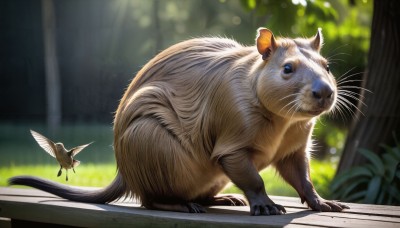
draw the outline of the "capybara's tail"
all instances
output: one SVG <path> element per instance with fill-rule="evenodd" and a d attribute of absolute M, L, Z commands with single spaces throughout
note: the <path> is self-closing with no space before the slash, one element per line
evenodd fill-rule
<path fill-rule="evenodd" d="M 117 200 L 122 197 L 126 195 L 126 188 L 121 176 L 118 174 L 111 184 L 104 188 L 100 189 L 85 189 L 77 187 L 73 187 L 62 184 L 41 178 L 36 177 L 32 176 L 17 176 L 13 177 L 8 180 L 9 185 L 23 185 L 32 187 L 55 195 L 68 200 L 81 202 L 92 203 L 97 203 L 102 204 L 111 202 Z"/>

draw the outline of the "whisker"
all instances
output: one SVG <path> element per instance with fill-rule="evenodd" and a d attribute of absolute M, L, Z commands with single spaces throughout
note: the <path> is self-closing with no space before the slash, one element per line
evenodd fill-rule
<path fill-rule="evenodd" d="M 293 100 L 291 103 L 291 104 L 290 108 L 287 110 L 286 114 L 289 115 L 294 107 L 296 107 L 296 103 L 300 100 L 299 99 L 295 99 L 297 100 Z"/>
<path fill-rule="evenodd" d="M 333 57 L 341 55 L 345 55 L 350 56 L 350 54 L 342 52 L 338 53 L 332 55 L 326 58 L 328 59 L 328 60 Z"/>
<path fill-rule="evenodd" d="M 351 91 L 341 91 L 340 94 L 341 95 L 352 98 L 359 102 L 365 106 L 367 106 L 362 100 L 350 93 L 349 92 Z M 355 94 L 358 94 L 356 93 L 352 92 Z"/>
<path fill-rule="evenodd" d="M 338 100 L 342 100 L 340 101 L 344 102 L 353 107 L 364 116 L 365 116 L 363 112 L 355 105 L 343 97 L 338 97 Z M 355 114 L 353 110 L 352 112 Z"/>
<path fill-rule="evenodd" d="M 339 84 L 349 82 L 351 82 L 351 80 L 355 80 L 364 81 L 361 79 L 352 79 L 353 76 L 354 78 L 354 76 L 362 74 L 364 72 L 358 72 L 360 73 L 349 74 L 351 75 L 344 76 L 341 78 L 337 80 L 338 85 Z"/>
<path fill-rule="evenodd" d="M 340 61 L 345 62 L 345 60 L 337 58 L 327 58 L 328 62 L 331 63 L 333 62 L 331 61 Z"/>
<path fill-rule="evenodd" d="M 344 80 L 349 77 L 345 75 L 349 74 L 348 73 L 355 69 L 355 67 L 352 68 L 344 73 L 336 79 L 339 81 Z M 344 77 L 346 78 L 341 78 Z"/>
<path fill-rule="evenodd" d="M 328 52 L 333 53 L 337 50 L 344 47 L 348 46 L 350 44 L 345 44 L 341 45 L 330 51 Z M 328 57 L 333 57 L 331 56 L 330 56 Z"/>
<path fill-rule="evenodd" d="M 318 123 L 321 123 L 322 126 L 326 127 L 326 125 L 323 121 L 324 118 L 319 118 L 316 120 L 320 122 Z"/>
<path fill-rule="evenodd" d="M 290 111 L 297 101 L 295 100 L 293 100 L 293 101 L 287 104 L 279 110 L 279 113 L 281 113 L 285 107 L 286 108 L 287 106 L 291 106 L 290 107 L 286 112 L 286 116 L 287 115 L 291 112 Z"/>
<path fill-rule="evenodd" d="M 360 95 L 358 93 L 350 90 L 344 89 L 341 88 L 343 87 L 339 87 L 337 91 L 338 93 L 341 92 L 347 92 L 354 95 Z M 361 89 L 363 88 L 359 88 L 357 89 Z"/>
<path fill-rule="evenodd" d="M 345 114 L 343 110 L 342 109 L 342 104 L 340 102 L 336 102 L 338 103 L 337 107 L 336 105 L 334 110 L 333 108 L 333 114 L 339 113 L 340 117 L 342 118 L 343 122 L 346 122 L 347 119 Z"/>
<path fill-rule="evenodd" d="M 300 99 L 298 98 L 299 99 L 295 99 L 292 106 L 289 108 L 286 114 L 289 115 L 290 115 L 291 112 L 290 122 L 291 121 L 294 115 L 298 110 L 298 109 L 300 106 Z"/>
<path fill-rule="evenodd" d="M 357 118 L 357 116 L 353 110 L 349 107 L 353 107 L 360 112 L 363 116 L 364 114 L 357 106 L 352 103 L 347 99 L 344 97 L 348 97 L 353 99 L 360 103 L 364 106 L 368 106 L 358 97 L 364 98 L 364 96 L 355 92 L 346 89 L 357 89 L 371 93 L 373 93 L 371 91 L 365 88 L 358 86 L 352 85 L 348 85 L 348 83 L 355 82 L 361 82 L 364 80 L 357 79 L 353 79 L 351 78 L 357 75 L 363 74 L 363 72 L 360 72 L 347 75 L 352 69 L 353 71 L 354 67 L 339 77 L 337 81 L 338 93 L 337 101 L 338 105 L 338 110 L 339 112 L 343 112 L 343 109 L 346 109 L 351 114 Z M 340 113 L 343 117 L 345 113 Z"/>
<path fill-rule="evenodd" d="M 350 107 L 349 108 L 347 104 L 340 100 L 337 101 L 338 105 L 340 111 L 341 109 L 341 113 L 344 118 L 346 116 L 344 112 L 347 111 L 349 113 L 350 113 L 351 116 L 356 116 L 356 114 Z"/>
<path fill-rule="evenodd" d="M 295 103 L 297 104 L 294 110 L 290 119 L 291 121 L 293 118 L 295 113 L 299 111 L 297 110 L 299 110 L 301 105 L 300 102 Z"/>
<path fill-rule="evenodd" d="M 344 83 L 355 82 L 362 82 L 365 80 L 359 80 L 353 79 L 355 80 L 348 80 L 337 82 L 337 86 L 343 85 Z"/>
<path fill-rule="evenodd" d="M 281 101 L 290 97 L 299 95 L 299 93 L 294 93 L 296 94 L 290 94 L 278 100 Z"/>
<path fill-rule="evenodd" d="M 339 95 L 343 93 L 347 93 L 352 95 L 355 96 L 356 100 L 360 100 L 365 98 L 365 96 L 361 94 L 348 90 L 344 90 L 338 89 L 340 90 L 337 90 L 338 95 Z"/>
<path fill-rule="evenodd" d="M 335 65 L 339 63 L 336 61 L 339 61 L 343 63 L 346 61 L 342 59 L 328 59 L 329 64 L 332 65 L 330 64 Z"/>
<path fill-rule="evenodd" d="M 298 99 L 296 99 L 292 100 L 292 101 L 288 103 L 279 110 L 279 113 L 288 106 L 292 105 L 293 103 L 298 102 Z M 295 96 L 295 97 L 299 95 L 301 93 L 294 93 L 296 94 L 291 94 L 280 99 L 278 100 L 282 101 L 281 100 L 289 98 Z"/>
<path fill-rule="evenodd" d="M 359 72 L 347 75 L 345 74 L 348 74 L 352 69 L 351 70 L 346 72 L 339 77 L 338 76 L 337 82 L 340 83 L 338 82 L 343 82 L 352 77 L 358 75 L 365 73 L 363 72 Z"/>
<path fill-rule="evenodd" d="M 343 118 L 341 114 L 341 112 L 340 107 L 338 102 L 333 109 L 328 113 L 329 116 L 333 116 L 333 118 L 337 117 L 338 115 Z"/>
<path fill-rule="evenodd" d="M 343 55 L 350 55 L 347 53 L 342 52 L 340 53 L 333 54 L 327 57 L 328 62 L 331 64 L 334 63 L 332 64 L 336 64 L 336 60 L 337 61 L 345 62 L 345 60 L 337 58 L 333 58 L 333 57 Z M 335 51 L 344 46 L 343 44 L 342 46 L 336 47 L 331 53 Z"/>
<path fill-rule="evenodd" d="M 341 108 L 340 107 L 339 103 L 338 102 L 334 109 L 332 109 L 332 111 L 327 114 L 330 116 L 334 116 L 332 117 L 339 116 L 342 118 L 343 122 L 345 122 L 346 121 L 344 117 L 345 117 L 345 116 Z"/>
<path fill-rule="evenodd" d="M 344 86 L 340 86 L 340 89 L 345 88 L 359 89 L 373 94 L 373 92 L 365 88 L 357 86 L 350 86 L 346 85 Z"/>

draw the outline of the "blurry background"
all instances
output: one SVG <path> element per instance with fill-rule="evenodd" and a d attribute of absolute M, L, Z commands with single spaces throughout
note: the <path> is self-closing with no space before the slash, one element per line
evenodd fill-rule
<path fill-rule="evenodd" d="M 310 37 L 315 35 L 319 26 L 322 30 L 326 41 L 321 53 L 330 60 L 330 68 L 337 77 L 354 74 L 355 86 L 359 86 L 361 77 L 366 65 L 372 15 L 372 2 L 365 0 L 356 1 L 342 0 L 283 0 L 279 1 L 265 0 L 205 0 L 193 1 L 171 0 L 31 0 L 0 0 L 0 181 L 0 185 L 5 185 L 7 178 L 13 175 L 28 173 L 64 182 L 64 178 L 55 178 L 58 167 L 56 162 L 38 146 L 29 133 L 29 129 L 35 130 L 55 141 L 62 141 L 68 149 L 89 142 L 96 141 L 76 157 L 83 162 L 76 170 L 78 174 L 70 176 L 70 184 L 103 186 L 109 184 L 115 173 L 115 166 L 112 148 L 112 128 L 113 114 L 125 89 L 138 70 L 157 53 L 174 43 L 194 37 L 217 36 L 232 38 L 245 45 L 253 45 L 257 27 L 268 27 L 278 36 L 299 37 Z M 314 166 L 323 170 L 315 174 L 327 192 L 328 184 L 334 174 L 340 153 L 343 148 L 349 124 L 353 118 L 352 111 L 347 111 L 341 116 L 326 118 L 319 122 L 315 134 L 318 144 L 314 155 L 321 161 Z M 93 170 L 86 174 L 86 168 L 90 166 Z"/>

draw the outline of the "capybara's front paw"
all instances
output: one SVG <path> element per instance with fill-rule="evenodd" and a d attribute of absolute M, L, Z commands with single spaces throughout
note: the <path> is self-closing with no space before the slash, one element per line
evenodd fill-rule
<path fill-rule="evenodd" d="M 275 204 L 252 204 L 254 205 L 250 205 L 250 211 L 251 215 L 257 216 L 260 215 L 281 215 L 285 213 L 287 213 L 286 212 L 285 208 L 281 205 Z"/>
<path fill-rule="evenodd" d="M 308 205 L 312 210 L 316 211 L 327 212 L 339 212 L 343 210 L 343 209 L 347 209 L 351 208 L 347 206 L 336 201 L 325 200 L 322 198 L 316 198 L 307 203 Z"/>

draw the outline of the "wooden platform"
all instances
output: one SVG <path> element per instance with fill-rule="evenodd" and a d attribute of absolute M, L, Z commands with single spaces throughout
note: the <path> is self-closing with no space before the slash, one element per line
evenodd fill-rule
<path fill-rule="evenodd" d="M 249 216 L 249 207 L 207 207 L 208 213 L 200 214 L 193 214 L 148 210 L 139 206 L 138 204 L 123 202 L 106 205 L 71 202 L 41 191 L 32 189 L 0 188 L 0 227 L 29 227 L 32 223 L 44 227 L 49 226 L 54 227 L 55 224 L 66 226 L 91 227 L 206 227 L 280 227 L 286 226 L 291 227 L 372 227 L 376 228 L 389 227 L 400 227 L 400 207 L 371 205 L 347 204 L 352 208 L 340 213 L 323 213 L 311 211 L 299 202 L 299 198 L 285 197 L 271 197 L 275 202 L 286 207 L 287 214 L 278 216 Z"/>

